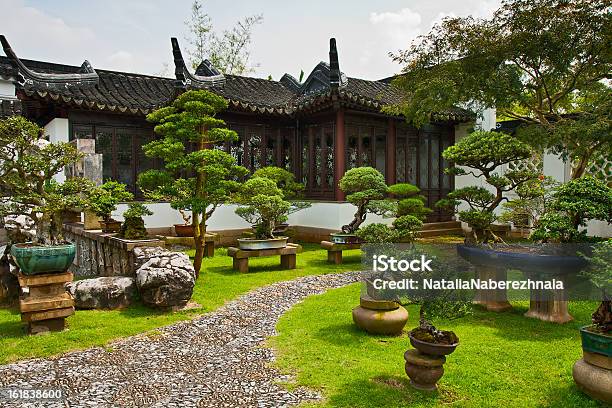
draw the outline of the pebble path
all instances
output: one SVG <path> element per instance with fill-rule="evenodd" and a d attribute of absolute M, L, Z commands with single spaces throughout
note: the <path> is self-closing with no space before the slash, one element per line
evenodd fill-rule
<path fill-rule="evenodd" d="M 279 383 L 292 380 L 269 365 L 274 359 L 274 351 L 264 346 L 265 338 L 276 334 L 275 327 L 282 314 L 308 296 L 359 281 L 359 273 L 344 273 L 302 277 L 291 281 L 280 282 L 254 290 L 228 303 L 215 311 L 188 321 L 178 323 L 139 335 L 115 341 L 105 348 L 99 347 L 67 353 L 53 358 L 27 360 L 0 367 L 0 389 L 13 388 L 62 388 L 65 393 L 65 400 L 32 401 L 0 399 L 0 407 L 199 407 L 285 407 L 321 398 L 315 391 L 300 388 L 289 391 Z"/>

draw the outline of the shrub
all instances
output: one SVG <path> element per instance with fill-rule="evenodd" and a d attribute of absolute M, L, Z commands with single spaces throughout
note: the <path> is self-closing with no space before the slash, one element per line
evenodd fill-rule
<path fill-rule="evenodd" d="M 97 216 L 102 217 L 104 221 L 112 221 L 111 213 L 116 210 L 116 206 L 121 202 L 133 200 L 133 194 L 126 190 L 126 185 L 115 181 L 107 181 L 107 182 L 98 187 L 91 190 L 89 194 L 90 208 Z"/>
<path fill-rule="evenodd" d="M 133 240 L 144 239 L 148 237 L 148 235 L 143 218 L 145 216 L 151 215 L 154 213 L 141 203 L 134 202 L 129 204 L 128 208 L 123 215 L 125 220 L 118 235 L 122 238 Z"/>

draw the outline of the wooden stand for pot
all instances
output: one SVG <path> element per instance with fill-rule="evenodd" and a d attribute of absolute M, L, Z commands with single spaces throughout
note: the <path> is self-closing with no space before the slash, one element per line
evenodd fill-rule
<path fill-rule="evenodd" d="M 29 292 L 20 299 L 21 321 L 27 324 L 28 334 L 36 334 L 51 331 L 62 331 L 65 327 L 65 318 L 74 314 L 74 300 L 64 287 L 65 283 L 73 281 L 73 274 L 68 271 L 63 273 L 34 275 L 26 275 L 19 273 L 18 277 L 19 283 L 22 288 L 28 288 Z"/>
<path fill-rule="evenodd" d="M 248 260 L 253 257 L 257 257 L 280 256 L 280 261 L 282 269 L 296 269 L 296 254 L 301 251 L 301 245 L 289 243 L 286 247 L 274 249 L 256 250 L 244 250 L 233 247 L 228 247 L 228 255 L 233 258 L 233 269 L 246 274 L 248 271 Z"/>
<path fill-rule="evenodd" d="M 358 243 L 353 243 L 341 244 L 335 243 L 328 241 L 321 241 L 321 247 L 327 251 L 328 255 L 328 263 L 337 264 L 342 264 L 342 252 L 345 250 L 360 249 L 362 244 Z"/>

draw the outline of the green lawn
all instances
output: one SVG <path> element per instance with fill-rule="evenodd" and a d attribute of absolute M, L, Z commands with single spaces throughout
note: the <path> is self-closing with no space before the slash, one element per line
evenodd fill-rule
<path fill-rule="evenodd" d="M 189 319 L 199 314 L 212 311 L 232 299 L 257 287 L 284 280 L 288 280 L 307 275 L 332 273 L 357 269 L 360 264 L 360 250 L 346 252 L 344 264 L 338 266 L 326 264 L 327 254 L 316 245 L 307 244 L 297 258 L 297 269 L 285 271 L 280 270 L 278 257 L 250 259 L 250 274 L 240 274 L 231 270 L 232 262 L 223 248 L 217 250 L 214 258 L 204 260 L 203 272 L 194 289 L 193 300 L 203 307 L 178 313 L 163 313 L 157 312 L 141 304 L 137 304 L 125 310 L 109 311 L 78 311 L 67 320 L 69 329 L 63 332 L 34 336 L 26 336 L 18 310 L 0 309 L 0 365 L 25 358 L 49 356 L 72 350 L 104 345 L 111 340 L 143 332 L 181 320 Z"/>
<path fill-rule="evenodd" d="M 596 304 L 591 302 L 578 302 L 570 304 L 570 311 L 576 320 L 563 326 L 522 317 L 528 306 L 526 302 L 514 303 L 515 311 L 498 314 L 476 309 L 472 315 L 456 320 L 434 322 L 441 328 L 454 330 L 460 338 L 460 344 L 456 351 L 448 357 L 438 393 L 430 394 L 413 390 L 404 371 L 403 353 L 411 347 L 405 331 L 402 336 L 392 337 L 368 335 L 358 330 L 352 321 L 351 310 L 358 302 L 360 285 L 356 284 L 311 297 L 297 305 L 282 317 L 277 327 L 280 335 L 269 340 L 278 351 L 279 357 L 277 363 L 282 370 L 297 374 L 297 383 L 288 386 L 306 386 L 321 390 L 325 398 L 323 405 L 335 407 L 418 407 L 442 406 L 467 407 L 594 407 L 599 405 L 577 390 L 572 380 L 571 371 L 573 363 L 581 357 L 579 327 L 588 323 Z M 418 318 L 417 307 L 410 306 L 408 328 L 416 326 Z"/>

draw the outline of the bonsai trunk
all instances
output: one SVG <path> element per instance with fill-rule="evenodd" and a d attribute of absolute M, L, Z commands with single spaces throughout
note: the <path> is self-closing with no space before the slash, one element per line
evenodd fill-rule
<path fill-rule="evenodd" d="M 184 225 L 189 225 L 190 221 L 191 221 L 191 217 L 186 214 L 185 210 L 181 209 L 178 209 L 179 215 L 180 213 L 182 220 L 183 218 Z"/>
<path fill-rule="evenodd" d="M 367 201 L 362 203 L 357 206 L 357 210 L 351 223 L 347 224 L 342 227 L 342 231 L 345 233 L 354 233 L 366 219 L 367 212 L 366 208 L 368 203 Z"/>
<path fill-rule="evenodd" d="M 600 304 L 598 308 L 592 315 L 592 321 L 598 328 L 602 329 L 605 333 L 612 331 L 612 300 L 604 295 L 604 299 Z"/>

